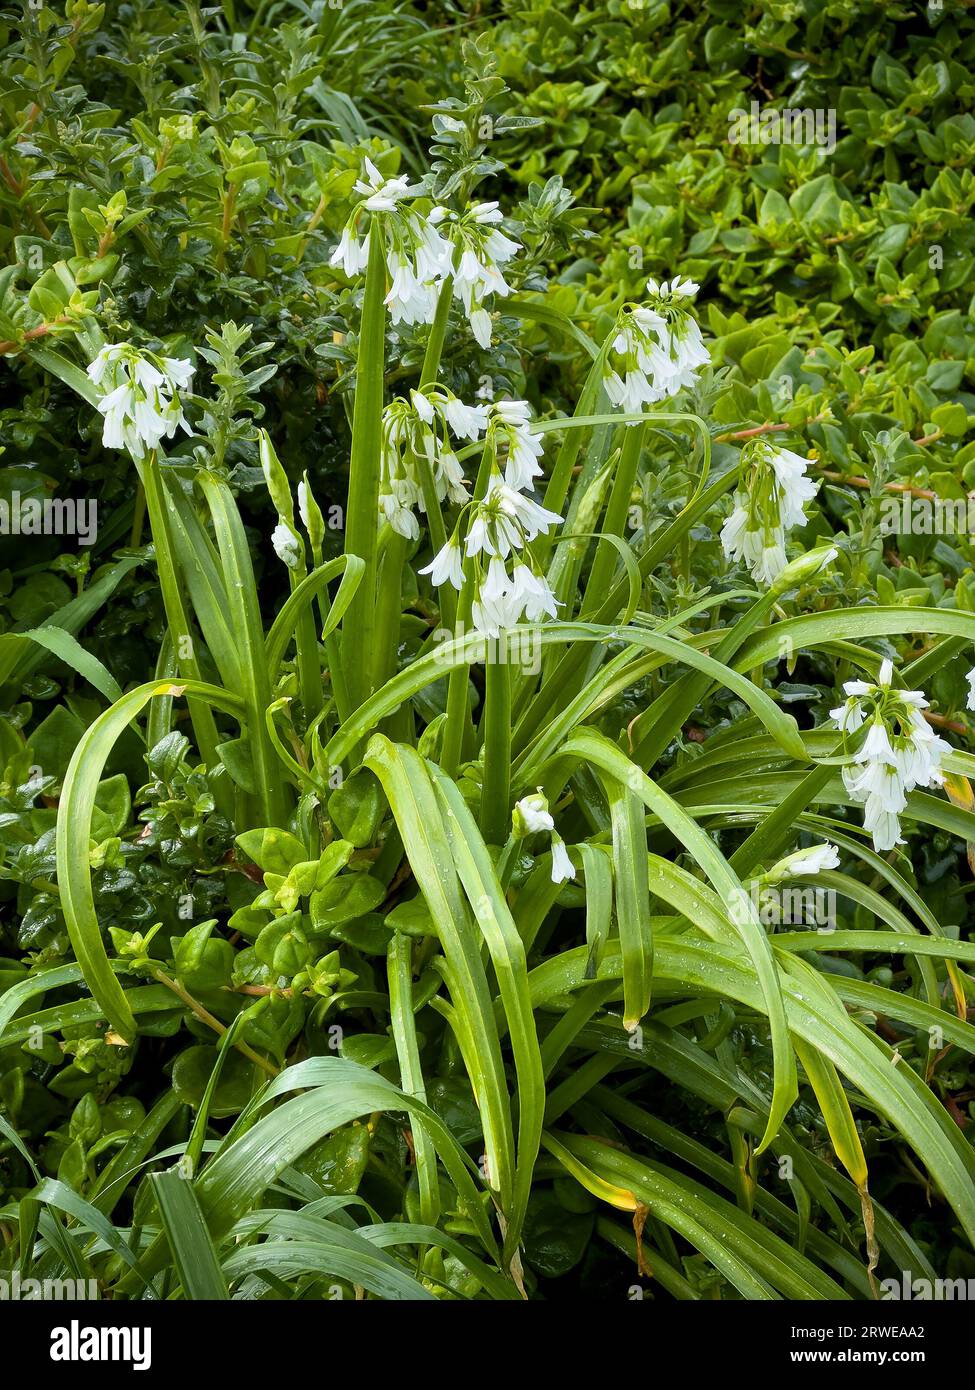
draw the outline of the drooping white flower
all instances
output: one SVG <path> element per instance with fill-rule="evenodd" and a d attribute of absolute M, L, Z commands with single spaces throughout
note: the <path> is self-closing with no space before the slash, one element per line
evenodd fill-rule
<path fill-rule="evenodd" d="M 554 619 L 557 615 L 558 603 L 546 579 L 533 573 L 531 569 L 523 563 L 519 563 L 514 566 L 510 590 L 512 602 L 523 612 L 530 622 L 538 621 L 546 614 Z"/>
<path fill-rule="evenodd" d="M 435 418 L 435 411 L 433 403 L 429 396 L 419 389 L 410 389 L 410 400 L 414 410 L 422 422 L 427 425 L 433 425 Z"/>
<path fill-rule="evenodd" d="M 488 414 L 486 407 L 480 405 L 470 406 L 465 404 L 458 398 L 449 393 L 441 393 L 441 409 L 453 434 L 459 438 L 474 441 L 481 437 L 487 428 Z"/>
<path fill-rule="evenodd" d="M 191 362 L 145 352 L 127 343 L 105 344 L 87 368 L 87 375 L 102 393 L 96 407 L 103 416 L 103 444 L 108 448 L 126 449 L 136 458 L 157 447 L 163 439 L 172 438 L 180 427 L 191 433 L 191 429 L 183 414 L 179 391 L 190 388 L 194 370 Z"/>
<path fill-rule="evenodd" d="M 367 156 L 354 189 L 360 196 L 329 262 L 351 278 L 361 273 L 368 262 L 369 237 L 374 231 L 383 238 L 390 285 L 385 301 L 395 324 L 433 323 L 439 294 L 449 275 L 452 279 L 452 295 L 463 303 L 473 334 L 483 348 L 491 346 L 491 318 L 484 301 L 492 295 L 506 297 L 511 291 L 501 269 L 521 248 L 497 226 L 503 218 L 497 203 L 479 203 L 458 214 L 437 205 L 426 212 L 418 211 L 423 185 L 410 185 L 405 177 L 385 178 Z M 363 237 L 360 228 L 368 220 L 370 232 Z"/>
<path fill-rule="evenodd" d="M 666 280 L 658 284 L 652 277 L 647 281 L 647 287 L 648 293 L 655 297 L 676 298 L 695 295 L 699 290 L 700 286 L 688 278 L 677 275 L 669 285 Z"/>
<path fill-rule="evenodd" d="M 564 843 L 561 838 L 553 834 L 551 846 L 552 860 L 551 877 L 554 884 L 576 879 L 576 871 L 570 859 Z"/>
<path fill-rule="evenodd" d="M 854 734 L 866 729 L 850 762 L 841 769 L 844 784 L 851 799 L 864 805 L 864 826 L 872 834 L 875 849 L 884 852 L 901 843 L 899 817 L 907 805 L 907 794 L 916 787 L 936 787 L 943 784 L 942 759 L 952 748 L 933 731 L 923 712 L 929 704 L 921 691 L 902 691 L 892 687 L 892 662 L 883 660 L 876 684 L 861 680 L 844 683 L 845 702 L 829 713 L 844 734 Z"/>
<path fill-rule="evenodd" d="M 491 405 L 489 415 L 489 428 L 497 450 L 500 445 L 506 450 L 505 481 L 512 488 L 518 491 L 530 488 L 542 472 L 539 460 L 545 451 L 541 436 L 532 432 L 530 408 L 525 401 L 500 400 Z"/>
<path fill-rule="evenodd" d="M 784 544 L 780 540 L 776 540 L 771 544 L 762 548 L 761 554 L 752 571 L 755 578 L 760 582 L 769 585 L 775 580 L 785 567 L 787 560 Z"/>
<path fill-rule="evenodd" d="M 523 561 L 516 561 L 513 574 L 509 577 L 505 558 L 494 552 L 488 560 L 487 567 L 478 569 L 476 595 L 472 604 L 472 620 L 476 629 L 484 636 L 496 637 L 505 629 L 513 627 L 525 617 L 531 622 L 537 622 L 545 615 L 557 617 L 558 603 L 546 579 L 536 573 Z"/>
<path fill-rule="evenodd" d="M 576 872 L 563 841 L 555 829 L 555 823 L 548 806 L 548 802 L 540 787 L 537 792 L 521 799 L 515 803 L 512 816 L 512 835 L 517 841 L 536 833 L 549 833 L 552 860 L 551 867 L 551 880 L 557 884 L 576 878 Z"/>
<path fill-rule="evenodd" d="M 967 697 L 966 706 L 969 710 L 975 710 L 975 667 L 968 672 L 966 677 L 969 687 L 969 692 Z"/>
<path fill-rule="evenodd" d="M 779 486 L 779 501 L 781 524 L 786 531 L 806 523 L 805 507 L 816 495 L 819 484 L 807 476 L 806 471 L 810 461 L 782 447 L 774 447 L 771 452 L 771 461 Z"/>
<path fill-rule="evenodd" d="M 887 852 L 906 842 L 900 834 L 900 821 L 897 813 L 886 809 L 881 800 L 870 798 L 864 810 L 864 827 L 871 833 L 874 847 L 878 852 Z"/>
<path fill-rule="evenodd" d="M 452 536 L 436 554 L 430 564 L 419 570 L 419 574 L 430 574 L 432 583 L 437 586 L 447 583 L 452 584 L 459 592 L 463 585 L 463 554 L 456 536 Z"/>
<path fill-rule="evenodd" d="M 368 263 L 369 253 L 369 233 L 361 241 L 355 234 L 354 226 L 350 223 L 343 231 L 339 243 L 330 256 L 329 263 L 332 267 L 340 266 L 347 277 L 352 278 L 364 271 Z"/>
<path fill-rule="evenodd" d="M 423 450 L 451 499 L 468 500 L 457 456 L 439 441 L 439 432 L 448 427 L 470 434 L 486 429 L 486 446 L 494 455 L 485 496 L 469 502 L 451 538 L 422 570 L 437 586 L 448 583 L 462 592 L 467 572 L 472 577 L 471 618 L 475 629 L 484 637 L 496 638 L 525 619 L 532 623 L 557 615 L 558 603 L 547 581 L 535 568 L 527 548 L 533 540 L 561 522 L 560 515 L 543 507 L 523 491 L 539 470 L 540 441 L 530 430 L 530 410 L 525 402 L 505 401 L 486 406 L 466 406 L 439 388 L 412 393 L 411 405 L 395 401 L 385 414 L 381 502 L 390 494 L 406 505 L 405 485 L 415 490 L 415 476 L 403 467 L 409 453 Z M 521 478 L 520 488 L 508 480 Z"/>
<path fill-rule="evenodd" d="M 723 551 L 730 560 L 745 563 L 756 582 L 771 585 L 787 566 L 786 544 L 787 531 L 806 522 L 805 507 L 815 495 L 819 484 L 806 476 L 807 460 L 762 438 L 755 438 L 743 447 L 741 457 L 742 483 L 735 495 L 735 507 L 720 531 Z"/>
<path fill-rule="evenodd" d="M 419 490 L 413 478 L 403 476 L 383 479 L 379 499 L 380 512 L 394 532 L 411 541 L 419 538 L 419 524 L 413 509 L 420 499 Z"/>
<path fill-rule="evenodd" d="M 451 449 L 443 447 L 436 458 L 435 480 L 438 496 L 442 492 L 451 503 L 458 504 L 465 502 L 468 498 L 468 494 L 464 472 L 459 460 Z"/>
<path fill-rule="evenodd" d="M 413 262 L 401 251 L 388 257 L 388 265 L 392 279 L 391 287 L 384 300 L 389 310 L 393 324 L 404 323 L 408 325 L 431 322 L 436 309 L 437 285 L 434 281 L 421 281 Z"/>

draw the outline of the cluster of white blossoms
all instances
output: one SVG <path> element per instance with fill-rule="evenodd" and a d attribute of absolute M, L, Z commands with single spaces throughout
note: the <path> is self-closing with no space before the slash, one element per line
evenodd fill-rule
<path fill-rule="evenodd" d="M 162 440 L 174 436 L 178 427 L 192 431 L 183 414 L 179 392 L 190 388 L 194 370 L 191 361 L 155 355 L 125 343 L 105 345 L 87 367 L 88 377 L 102 392 L 96 406 L 104 418 L 102 442 L 107 448 L 126 449 L 137 459 L 157 447 Z"/>
<path fill-rule="evenodd" d="M 548 809 L 547 800 L 539 788 L 537 792 L 516 802 L 512 819 L 512 833 L 517 840 L 539 832 L 550 833 L 552 858 L 551 877 L 553 882 L 559 883 L 575 879 L 576 871 L 572 864 L 563 840 L 555 830 L 554 820 Z"/>
<path fill-rule="evenodd" d="M 922 692 L 891 689 L 892 662 L 884 660 L 876 685 L 859 679 L 844 683 L 845 703 L 830 711 L 831 717 L 845 734 L 853 734 L 866 727 L 866 736 L 842 773 L 846 789 L 856 802 L 864 803 L 864 827 L 872 833 L 875 850 L 886 851 L 901 843 L 899 814 L 906 808 L 906 794 L 916 787 L 934 787 L 942 785 L 941 759 L 952 747 L 935 733 L 922 712 L 929 706 Z"/>
<path fill-rule="evenodd" d="M 488 429 L 488 410 L 485 405 L 468 406 L 448 391 L 438 387 L 425 390 L 411 390 L 409 401 L 397 397 L 383 412 L 380 494 L 380 512 L 395 532 L 409 539 L 418 539 L 419 527 L 414 508 L 426 509 L 417 467 L 418 456 L 428 459 L 438 500 L 459 504 L 470 500 L 462 467 L 449 442 L 449 433 L 460 439 L 475 441 Z"/>
<path fill-rule="evenodd" d="M 491 319 L 484 302 L 489 295 L 507 296 L 511 291 L 500 269 L 521 247 L 497 228 L 503 217 L 496 202 L 479 203 L 458 214 L 437 205 L 425 214 L 403 204 L 423 196 L 423 185 L 410 185 L 405 177 L 385 179 L 371 160 L 365 157 L 362 174 L 353 187 L 361 195 L 329 261 L 351 278 L 365 271 L 377 213 L 381 218 L 380 232 L 385 238 L 385 257 L 391 284 L 385 300 L 394 324 L 432 323 L 441 289 L 449 276 L 453 276 L 453 296 L 463 303 L 474 337 L 483 348 L 491 346 Z"/>
<path fill-rule="evenodd" d="M 686 303 L 700 288 L 695 282 L 677 276 L 670 282 L 647 281 L 649 304 L 623 306 L 618 323 L 618 331 L 607 357 L 603 377 L 603 386 L 611 402 L 625 413 L 640 413 L 644 406 L 672 397 L 682 388 L 693 385 L 701 367 L 710 362 L 710 354 L 704 345 L 698 324 Z"/>
<path fill-rule="evenodd" d="M 807 476 L 808 460 L 763 438 L 756 438 L 743 446 L 741 458 L 743 485 L 736 491 L 734 510 L 721 529 L 721 541 L 725 554 L 733 561 L 744 561 L 756 581 L 770 585 L 785 568 L 787 561 L 785 546 L 788 531 L 806 523 L 805 507 L 816 494 L 819 484 Z"/>
<path fill-rule="evenodd" d="M 503 217 L 497 202 L 485 202 L 474 205 L 459 217 L 448 213 L 449 235 L 460 251 L 454 272 L 453 293 L 463 304 L 474 337 L 483 349 L 491 345 L 491 319 L 483 303 L 491 293 L 505 298 L 511 291 L 500 268 L 513 258 L 521 248 L 519 243 L 504 235 L 497 227 Z"/>
<path fill-rule="evenodd" d="M 527 548 L 533 540 L 563 520 L 559 514 L 546 509 L 527 494 L 541 470 L 538 460 L 542 452 L 541 441 L 531 432 L 529 408 L 525 402 L 500 401 L 483 408 L 487 414 L 486 436 L 494 451 L 494 459 L 484 497 L 469 504 L 467 529 L 462 551 L 461 519 L 448 541 L 420 573 L 429 574 L 435 586 L 449 582 L 460 591 L 464 584 L 464 555 L 473 562 L 474 585 L 471 617 L 477 632 L 494 639 L 525 617 L 532 623 L 557 614 L 557 601 L 545 578 L 535 571 Z M 504 456 L 504 473 L 497 461 Z"/>

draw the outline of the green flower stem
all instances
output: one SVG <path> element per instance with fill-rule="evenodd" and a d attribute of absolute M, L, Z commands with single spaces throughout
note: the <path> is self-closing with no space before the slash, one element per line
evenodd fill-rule
<path fill-rule="evenodd" d="M 583 442 L 584 430 L 571 428 L 566 434 L 558 454 L 544 495 L 543 504 L 548 509 L 562 514 L 568 496 L 574 470 Z M 586 417 L 596 412 L 601 392 L 604 366 L 610 342 L 616 332 L 616 328 L 608 335 L 591 367 L 578 400 L 574 417 Z M 535 558 L 543 570 L 557 538 L 555 530 L 538 537 L 534 545 Z"/>
<path fill-rule="evenodd" d="M 295 641 L 299 687 L 306 725 L 310 725 L 323 708 L 323 693 L 318 643 L 312 608 L 310 604 L 302 608 L 295 627 Z M 305 576 L 305 570 L 303 565 L 300 573 L 289 569 L 290 586 L 292 593 Z"/>
<path fill-rule="evenodd" d="M 385 296 L 386 283 L 385 240 L 380 217 L 373 222 L 360 328 L 350 463 L 350 476 L 346 522 L 345 553 L 360 556 L 366 566 L 364 576 L 345 616 L 342 628 L 342 666 L 350 700 L 355 708 L 371 694 L 375 660 L 378 518 L 384 372 Z"/>
<path fill-rule="evenodd" d="M 456 778 L 465 746 L 470 742 L 469 690 L 470 676 L 467 662 L 451 669 L 449 676 L 445 725 L 440 762 L 444 771 L 448 776 Z M 455 627 L 455 636 L 462 636 L 469 626 L 473 597 L 474 570 L 473 561 L 466 561 L 464 586 L 459 597 Z"/>
<path fill-rule="evenodd" d="M 508 833 L 496 865 L 497 878 L 502 891 L 506 891 L 518 859 L 521 840 L 516 838 L 509 825 L 506 829 Z"/>
<path fill-rule="evenodd" d="M 420 390 L 424 389 L 435 384 L 438 377 L 448 321 L 453 289 L 453 275 L 449 275 L 443 282 L 426 348 L 420 376 Z"/>
<path fill-rule="evenodd" d="M 395 672 L 402 604 L 401 578 L 408 554 L 408 541 L 391 530 L 382 544 L 382 567 L 378 577 L 375 632 L 375 658 L 372 688 L 378 688 Z M 420 390 L 436 384 L 450 310 L 453 280 L 449 276 L 440 292 L 420 374 Z M 435 554 L 446 542 L 446 531 L 432 467 L 428 457 L 423 453 L 414 455 L 414 466 L 419 477 L 431 546 Z M 443 625 L 453 628 L 456 618 L 456 600 L 452 586 L 441 586 L 440 598 Z"/>
<path fill-rule="evenodd" d="M 401 933 L 395 931 L 388 946 L 387 964 L 390 1006 L 390 1023 L 399 1062 L 401 1085 L 404 1091 L 425 1103 L 427 1098 L 414 1014 L 413 968 L 412 964 L 413 942 Z M 412 1125 L 421 1221 L 428 1225 L 436 1225 L 440 1214 L 440 1198 L 436 1154 L 431 1138 L 421 1122 L 413 1121 Z"/>
<path fill-rule="evenodd" d="M 344 721 L 351 712 L 352 708 L 342 667 L 339 631 L 333 631 L 324 636 L 323 643 L 327 668 L 331 682 L 336 711 L 340 722 Z M 315 600 L 319 615 L 319 631 L 327 628 L 331 607 L 331 603 L 327 588 L 323 587 L 318 590 Z M 319 569 L 323 562 L 323 553 L 320 546 L 312 546 L 314 568 Z"/>
<path fill-rule="evenodd" d="M 144 485 L 139 481 L 134 507 L 133 518 L 130 536 L 130 549 L 137 549 L 141 546 L 143 529 L 146 512 L 146 502 Z"/>
<path fill-rule="evenodd" d="M 496 660 L 488 659 L 485 666 L 485 708 L 483 720 L 483 775 L 480 828 L 485 841 L 490 844 L 502 844 L 510 827 L 511 707 L 511 690 L 506 638 L 503 631 L 497 645 Z"/>
<path fill-rule="evenodd" d="M 408 558 L 409 540 L 384 524 L 379 542 L 378 580 L 375 611 L 375 647 L 373 669 L 372 690 L 381 686 L 396 672 L 402 604 L 402 574 Z"/>
<path fill-rule="evenodd" d="M 420 388 L 424 389 L 435 384 L 438 378 L 453 292 L 453 275 L 446 278 L 442 285 L 421 371 Z M 424 456 L 417 461 L 432 552 L 436 554 L 446 544 L 447 536 L 440 502 L 437 496 L 433 472 L 428 459 Z M 453 588 L 449 584 L 441 586 L 439 595 L 443 627 L 452 628 L 456 620 L 457 600 Z"/>
<path fill-rule="evenodd" d="M 604 533 L 623 536 L 632 499 L 633 489 L 646 431 L 646 425 L 627 425 L 625 429 L 625 437 L 602 527 Z M 610 543 L 600 543 L 595 555 L 580 611 L 580 618 L 587 618 L 601 605 L 610 586 L 617 561 L 617 552 Z"/>
<path fill-rule="evenodd" d="M 159 462 L 156 452 L 152 451 L 147 458 L 135 461 L 142 487 L 151 530 L 161 594 L 178 670 L 181 676 L 196 681 L 203 679 L 195 653 L 195 645 L 180 586 L 168 523 Z M 213 769 L 221 762 L 217 747 L 221 740 L 210 706 L 190 697 L 187 703 L 198 750 L 207 767 Z M 213 780 L 214 797 L 221 814 L 232 818 L 234 801 L 231 787 L 224 773 Z"/>
<path fill-rule="evenodd" d="M 284 826 L 289 809 L 290 791 L 286 789 L 267 730 L 265 716 L 272 699 L 265 655 L 265 639 L 250 550 L 240 513 L 228 484 L 211 473 L 204 473 L 199 480 L 211 515 L 227 592 L 234 604 L 234 615 L 241 658 L 242 687 L 238 692 L 246 704 L 246 722 L 255 781 L 257 786 L 256 809 L 263 825 Z"/>
<path fill-rule="evenodd" d="M 448 682 L 447 715 L 442 749 L 441 766 L 448 776 L 456 777 L 464 748 L 473 741 L 469 710 L 469 669 L 466 663 L 452 669 Z M 473 559 L 466 559 L 464 566 L 464 584 L 456 610 L 455 636 L 463 636 L 469 627 L 473 600 L 475 565 Z M 485 496 L 494 460 L 494 449 L 491 440 L 485 440 L 474 490 L 474 501 L 480 501 Z"/>

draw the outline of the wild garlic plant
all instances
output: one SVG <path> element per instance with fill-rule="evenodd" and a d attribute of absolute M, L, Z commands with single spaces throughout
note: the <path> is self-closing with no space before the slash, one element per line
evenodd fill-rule
<path fill-rule="evenodd" d="M 190 1183 L 157 1173 L 112 1286 L 118 1298 L 163 1290 L 170 1249 L 203 1248 L 206 1274 L 184 1297 L 254 1290 L 271 1255 L 303 1279 L 302 1241 L 341 1245 L 347 1278 L 376 1297 L 522 1298 L 538 1287 L 537 1224 L 569 1183 L 597 1241 L 680 1297 L 693 1293 L 679 1250 L 744 1299 L 870 1297 L 887 1267 L 925 1268 L 925 1255 L 869 1190 L 863 1113 L 909 1151 L 961 1228 L 975 1237 L 975 1158 L 928 1085 L 937 1059 L 894 1052 L 880 1015 L 906 1035 L 937 1026 L 946 1045 L 972 1048 L 965 1008 L 975 947 L 936 929 L 904 857 L 916 826 L 975 841 L 975 814 L 959 790 L 975 761 L 935 731 L 926 688 L 975 638 L 969 611 L 846 603 L 849 546 L 828 531 L 809 532 L 817 461 L 800 428 L 729 430 L 694 413 L 714 385 L 691 282 L 680 274 L 580 325 L 518 279 L 526 232 L 491 198 L 473 131 L 491 91 L 473 81 L 445 193 L 396 171 L 394 152 L 365 149 L 328 261 L 355 354 L 342 553 L 332 556 L 319 478 L 293 476 L 286 442 L 261 423 L 256 397 L 275 351 L 232 323 L 171 356 L 138 334 L 108 344 L 94 312 L 72 343 L 29 349 L 103 415 L 103 447 L 128 456 L 138 475 L 167 626 L 153 679 L 126 688 L 49 632 L 109 703 L 80 737 L 59 789 L 55 883 L 75 961 L 31 974 L 0 1000 L 0 1021 L 18 1037 L 41 1015 L 40 994 L 84 981 L 109 1046 L 136 1051 L 146 1030 L 189 1027 L 216 1047 L 173 1074 L 196 1111 L 177 1143 Z M 206 920 L 107 927 L 97 885 L 105 860 L 165 840 L 173 817 L 229 844 L 197 877 L 231 880 Z M 568 343 L 586 359 L 574 414 L 554 414 L 528 372 L 523 397 L 469 388 L 494 341 L 517 342 L 522 322 L 554 352 Z M 323 1211 L 309 1154 L 339 1143 L 375 1154 L 376 1202 L 344 1224 Z M 108 759 L 133 729 L 151 768 L 139 838 L 106 819 Z M 846 701 L 831 709 L 809 685 L 781 699 L 776 670 L 835 656 Z M 813 887 L 843 903 L 840 926 L 765 917 L 764 904 Z M 904 989 L 822 965 L 822 951 L 903 956 Z M 674 1089 L 727 1140 L 727 1160 L 655 1112 Z M 274 518 L 255 543 L 240 494 L 262 477 Z M 125 1163 L 153 1162 L 179 1097 L 139 1149 Z M 695 588 L 687 556 L 709 544 L 714 583 Z M 633 505 L 656 483 L 659 511 L 632 527 Z M 111 1163 L 84 1190 L 93 1198 L 119 1173 Z M 40 1256 L 55 1268 L 64 1255 L 45 1233 Z M 908 634 L 926 640 L 919 655 L 890 645 Z M 105 1274 L 105 1251 L 84 1253 Z"/>
<path fill-rule="evenodd" d="M 808 460 L 759 437 L 743 446 L 741 462 L 742 488 L 736 492 L 734 509 L 721 530 L 722 546 L 728 558 L 734 561 L 744 561 L 753 578 L 760 583 L 769 584 L 778 577 L 787 564 L 786 542 L 789 532 L 807 522 L 805 508 L 816 495 L 819 483 L 807 476 Z"/>

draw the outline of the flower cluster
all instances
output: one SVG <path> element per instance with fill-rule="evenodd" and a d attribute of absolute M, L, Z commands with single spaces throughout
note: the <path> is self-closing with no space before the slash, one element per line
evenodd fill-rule
<path fill-rule="evenodd" d="M 721 541 L 725 554 L 733 561 L 744 561 L 755 580 L 770 585 L 786 567 L 787 559 L 785 547 L 787 532 L 807 521 L 804 509 L 817 492 L 818 483 L 805 475 L 809 460 L 762 438 L 756 438 L 743 447 L 741 459 L 742 477 L 746 480 L 736 493 L 734 510 L 722 527 Z"/>
<path fill-rule="evenodd" d="M 555 830 L 554 820 L 548 809 L 547 800 L 539 788 L 538 792 L 516 802 L 512 819 L 512 834 L 517 840 L 539 832 L 550 833 L 552 858 L 551 877 L 553 882 L 559 883 L 574 879 L 577 873 L 570 859 L 563 840 Z"/>
<path fill-rule="evenodd" d="M 375 219 L 369 215 L 369 228 L 363 232 L 367 215 L 381 214 L 390 289 L 385 299 L 394 324 L 432 323 L 441 289 L 449 276 L 453 275 L 453 296 L 463 303 L 474 337 L 484 349 L 491 345 L 491 320 L 484 304 L 489 295 L 507 296 L 511 291 L 500 269 L 521 247 L 497 228 L 503 217 L 496 202 L 477 203 L 460 215 L 436 205 L 426 214 L 400 204 L 423 195 L 423 185 L 410 185 L 404 177 L 385 179 L 370 159 L 365 158 L 361 177 L 353 187 L 361 195 L 330 259 L 331 266 L 340 267 L 350 278 L 362 273 L 367 264 Z"/>
<path fill-rule="evenodd" d="M 877 684 L 856 680 L 844 683 L 845 703 L 830 711 L 831 717 L 845 734 L 853 734 L 866 727 L 866 734 L 842 775 L 847 791 L 855 801 L 864 804 L 864 827 L 872 833 L 875 849 L 885 852 L 902 843 L 899 816 L 906 806 L 906 794 L 916 787 L 933 787 L 942 785 L 941 758 L 952 749 L 949 744 L 934 733 L 923 712 L 929 705 L 922 692 L 891 689 L 892 663 L 887 659 L 882 663 Z"/>
<path fill-rule="evenodd" d="M 476 204 L 460 217 L 449 215 L 451 239 L 460 251 L 454 274 L 453 295 L 463 303 L 474 337 L 482 348 L 489 348 L 491 341 L 491 319 L 483 303 L 490 293 L 505 298 L 511 291 L 500 269 L 521 249 L 519 243 L 504 235 L 497 227 L 503 217 L 497 201 Z"/>
<path fill-rule="evenodd" d="M 409 401 L 399 398 L 390 403 L 383 413 L 380 494 L 380 512 L 395 532 L 409 539 L 418 538 L 419 528 L 414 508 L 426 509 L 416 461 L 423 457 L 429 462 L 438 500 L 457 504 L 468 501 L 469 496 L 462 467 L 448 441 L 448 431 L 458 438 L 474 441 L 483 435 L 488 426 L 487 406 L 467 406 L 451 393 L 438 387 L 426 391 L 412 390 Z"/>
<path fill-rule="evenodd" d="M 464 584 L 464 554 L 473 564 L 474 582 L 472 612 L 474 627 L 484 636 L 496 638 L 502 629 L 511 628 L 525 616 L 533 623 L 544 615 L 557 616 L 557 602 L 545 578 L 534 571 L 527 547 L 539 535 L 561 522 L 559 514 L 546 509 L 526 493 L 542 470 L 538 462 L 542 449 L 540 441 L 529 429 L 529 409 L 525 402 L 499 401 L 486 408 L 488 419 L 486 434 L 495 456 L 484 496 L 466 508 L 468 524 L 462 552 L 460 519 L 452 536 L 421 573 L 429 573 L 434 584 L 452 583 L 459 591 Z M 504 455 L 504 473 L 498 463 Z M 506 563 L 512 558 L 511 575 Z"/>
<path fill-rule="evenodd" d="M 190 433 L 191 429 L 183 415 L 179 392 L 190 388 L 194 370 L 189 360 L 158 356 L 125 343 L 105 345 L 89 365 L 86 373 L 102 394 L 96 406 L 103 417 L 103 443 L 107 448 L 126 449 L 136 458 L 157 447 L 163 439 L 173 437 L 180 426 Z"/>
<path fill-rule="evenodd" d="M 673 281 L 660 284 L 651 279 L 646 283 L 651 302 L 641 305 L 625 305 L 620 315 L 618 330 L 605 364 L 603 386 L 611 402 L 626 413 L 640 413 L 643 407 L 671 397 L 683 388 L 694 384 L 700 368 L 711 360 L 703 342 L 698 324 L 685 303 L 700 288 L 695 282 L 676 276 Z"/>

